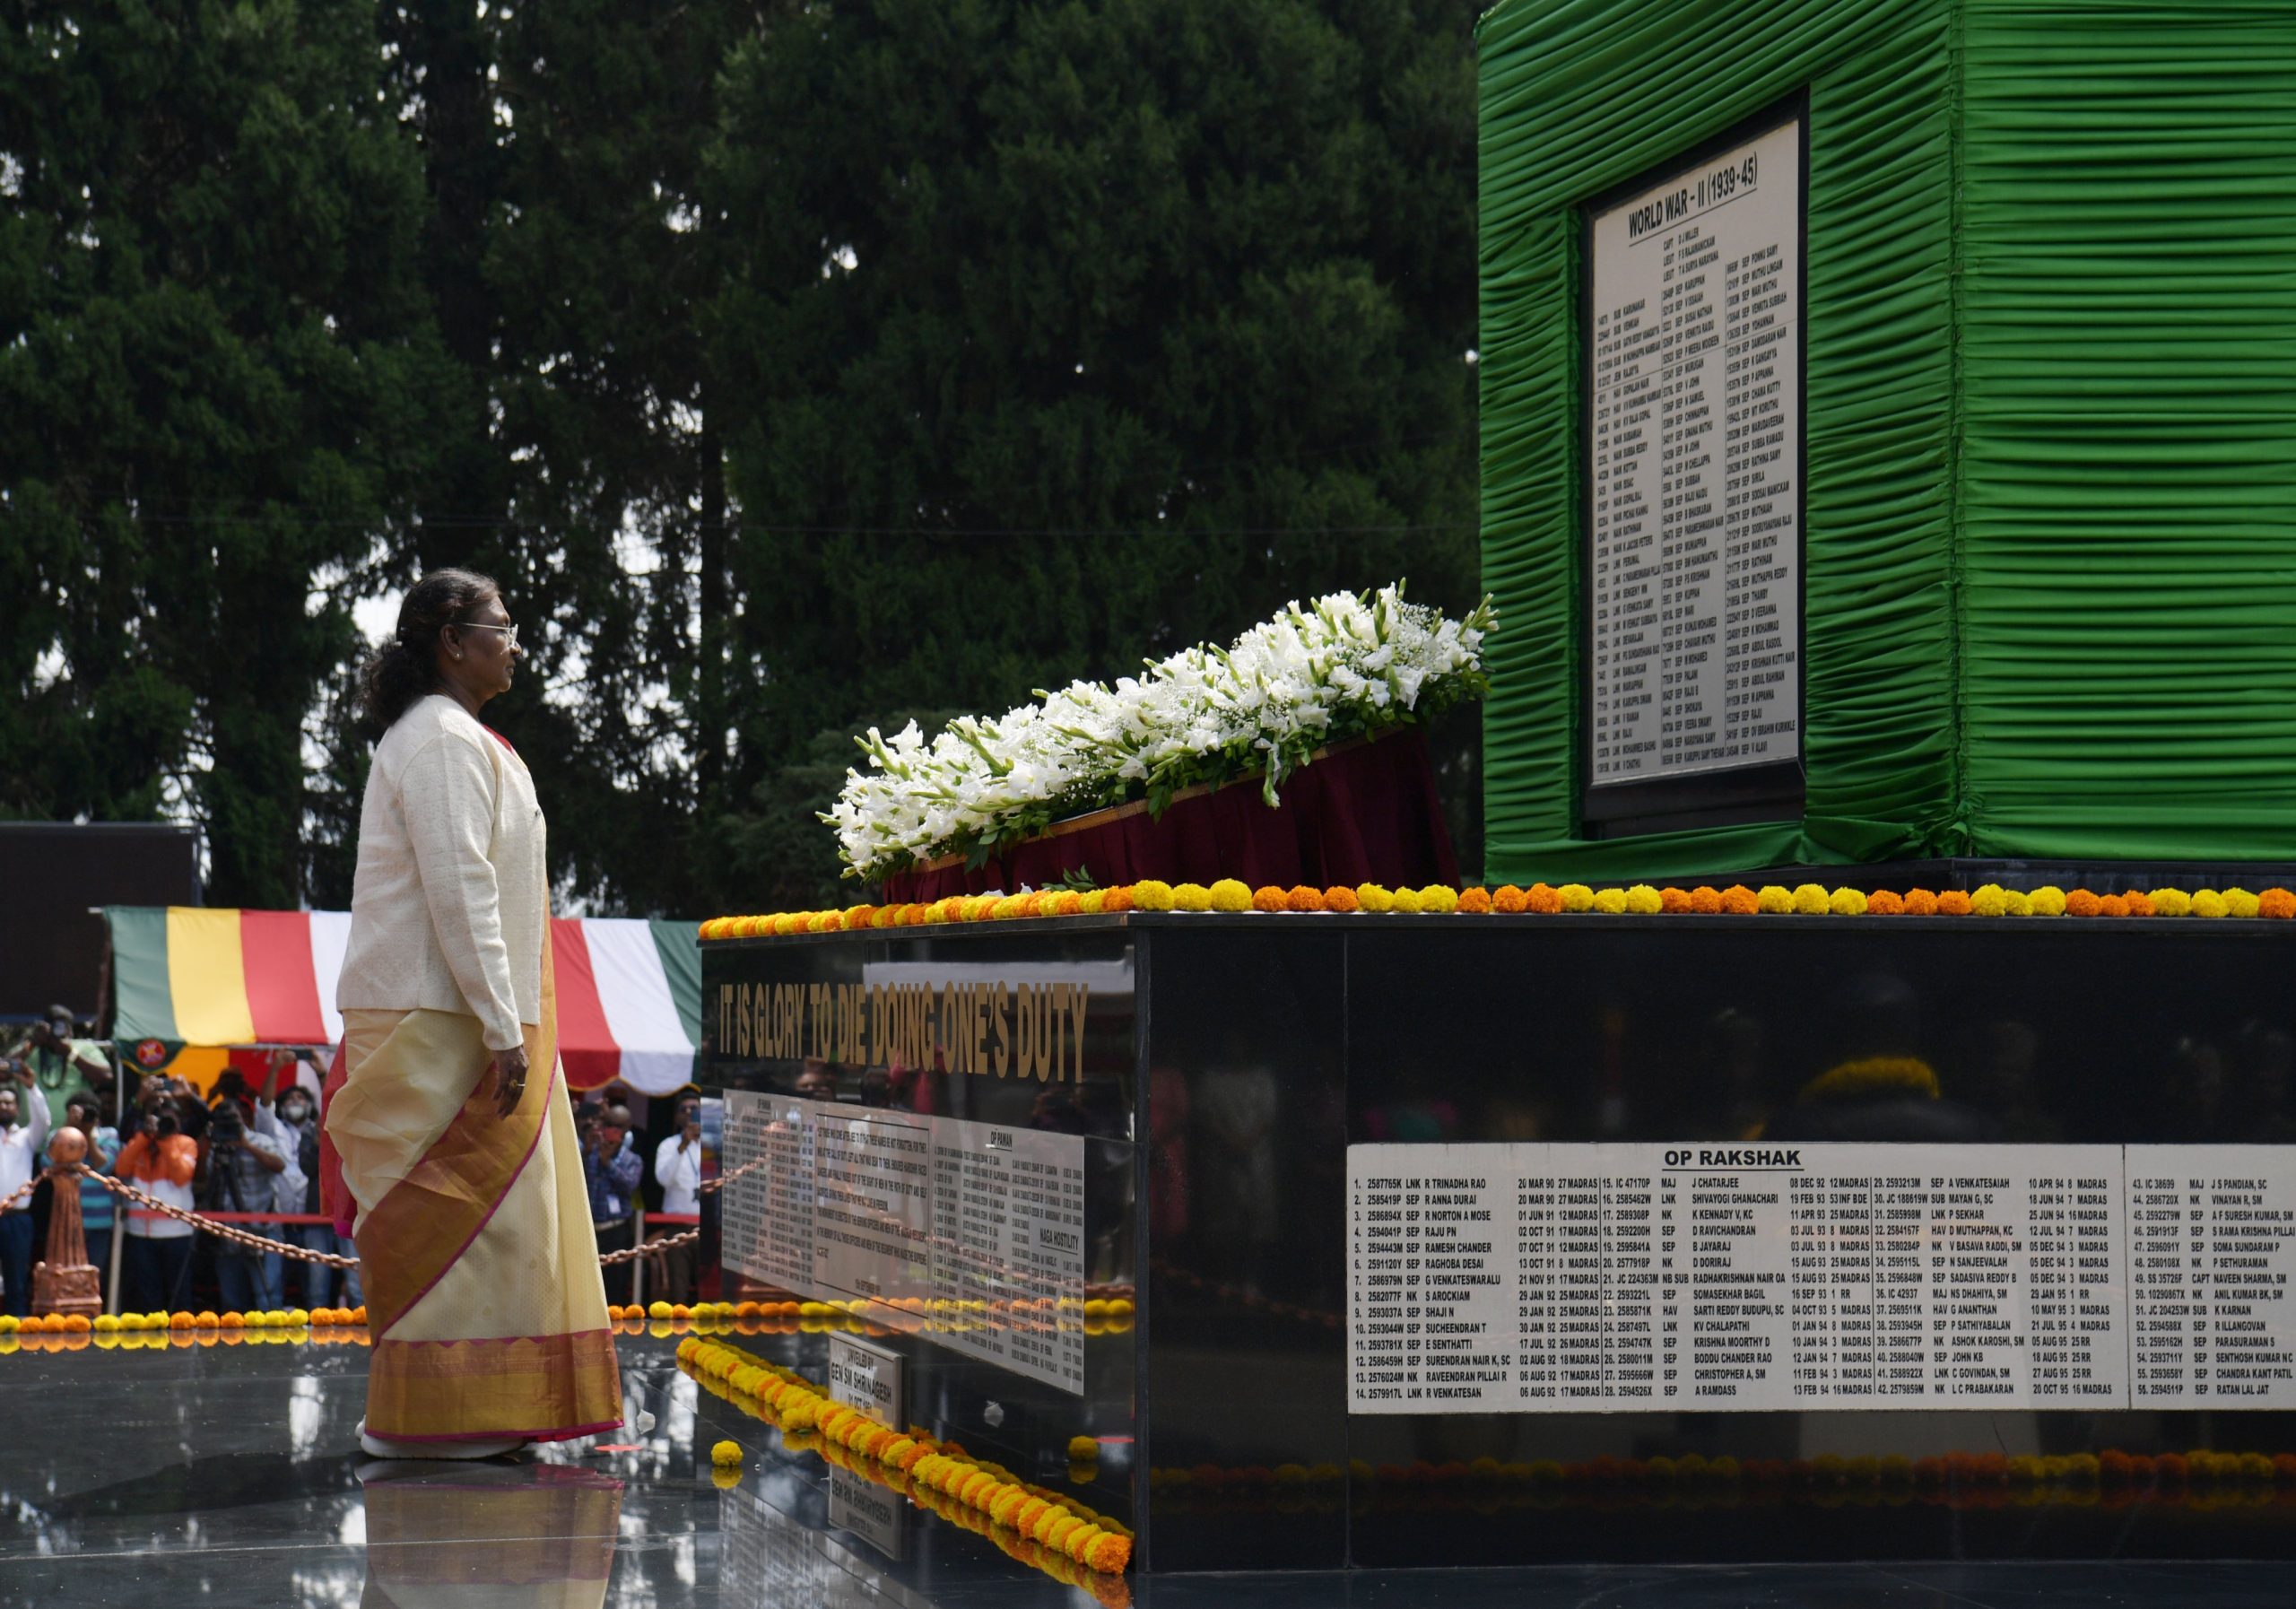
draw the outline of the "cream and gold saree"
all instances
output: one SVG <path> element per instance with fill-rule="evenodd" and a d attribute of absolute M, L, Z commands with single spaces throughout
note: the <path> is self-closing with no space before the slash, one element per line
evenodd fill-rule
<path fill-rule="evenodd" d="M 619 1378 L 577 1135 L 556 1052 L 554 1001 L 546 938 L 541 1024 L 526 1029 L 530 1073 L 521 1103 L 507 1119 L 495 1115 L 491 1059 L 476 1016 L 435 1011 L 345 1010 L 342 1085 L 328 1100 L 325 1126 L 357 1213 L 355 1230 L 372 1340 L 367 1431 L 387 1440 L 563 1439 L 613 1429 L 622 1419 Z"/>

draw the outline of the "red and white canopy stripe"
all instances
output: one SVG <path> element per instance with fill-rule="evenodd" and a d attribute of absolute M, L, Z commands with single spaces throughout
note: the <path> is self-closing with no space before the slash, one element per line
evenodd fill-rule
<path fill-rule="evenodd" d="M 349 933 L 349 913 L 124 907 L 107 909 L 113 944 L 116 1038 L 131 1044 L 150 1039 L 165 1045 L 329 1044 L 341 1039 L 342 1022 L 334 1001 Z M 700 945 L 693 923 L 585 918 L 553 919 L 552 937 L 561 1057 L 572 1087 L 587 1090 L 619 1078 L 641 1094 L 666 1093 L 691 1081 L 700 1030 Z"/>

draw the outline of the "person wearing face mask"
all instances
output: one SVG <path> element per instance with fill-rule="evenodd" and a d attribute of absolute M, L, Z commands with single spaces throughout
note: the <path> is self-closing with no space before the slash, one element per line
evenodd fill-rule
<path fill-rule="evenodd" d="M 319 1128 L 316 1105 L 308 1091 L 293 1081 L 300 1058 L 295 1052 L 279 1052 L 274 1057 L 274 1080 L 283 1086 L 274 1100 L 257 1106 L 257 1127 L 270 1134 L 295 1159 L 302 1181 L 297 1187 L 285 1171 L 276 1177 L 274 1210 L 285 1213 L 313 1214 L 320 1213 Z M 335 1270 L 321 1264 L 292 1260 L 289 1280 L 297 1292 L 297 1304 L 310 1309 L 335 1306 Z M 280 1238 L 287 1243 L 321 1253 L 336 1253 L 338 1238 L 329 1222 L 283 1224 Z M 357 1305 L 355 1294 L 346 1305 Z"/>

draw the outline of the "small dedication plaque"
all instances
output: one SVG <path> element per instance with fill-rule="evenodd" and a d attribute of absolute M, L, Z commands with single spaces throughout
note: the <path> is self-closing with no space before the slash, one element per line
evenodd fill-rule
<path fill-rule="evenodd" d="M 890 1428 L 900 1430 L 907 1423 L 902 1357 L 895 1352 L 843 1334 L 831 1334 L 829 1345 L 829 1383 L 832 1400 L 851 1407 Z"/>
<path fill-rule="evenodd" d="M 1364 1144 L 1349 1148 L 1349 1372 L 1352 1411 L 1368 1413 L 1940 1408 L 2296 1408 L 2296 1147 L 1684 1144 Z"/>
<path fill-rule="evenodd" d="M 1801 751 L 1803 120 L 1798 116 L 1589 213 L 1587 222 L 1587 777 L 1590 815 L 1608 788 L 1798 762 Z"/>

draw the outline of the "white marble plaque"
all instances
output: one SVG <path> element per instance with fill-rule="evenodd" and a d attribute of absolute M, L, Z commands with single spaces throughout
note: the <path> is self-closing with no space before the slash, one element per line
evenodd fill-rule
<path fill-rule="evenodd" d="M 1353 1412 L 1405 1413 L 1956 1408 L 2296 1407 L 2296 1318 L 2286 1292 L 2296 1266 L 2296 1147 L 1687 1144 L 1360 1145 L 1349 1148 L 1349 1370 Z"/>
<path fill-rule="evenodd" d="M 759 1156 L 763 1165 L 734 1179 L 724 1191 L 725 1259 L 727 1268 L 810 1299 L 875 1300 L 877 1321 L 1080 1395 L 1083 1393 L 1084 1138 L 953 1118 L 735 1091 L 726 1093 L 725 1168 L 729 1176 Z"/>
<path fill-rule="evenodd" d="M 1802 123 L 1796 119 L 1686 170 L 1590 217 L 1589 462 L 1589 783 L 1595 788 L 1791 761 L 1800 756 L 1802 362 Z"/>

